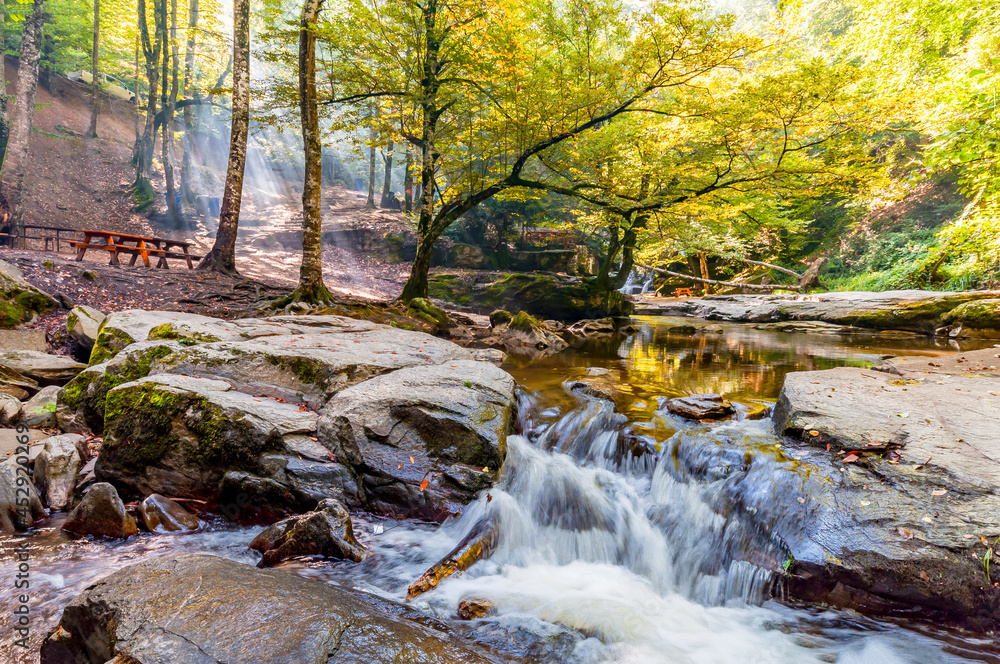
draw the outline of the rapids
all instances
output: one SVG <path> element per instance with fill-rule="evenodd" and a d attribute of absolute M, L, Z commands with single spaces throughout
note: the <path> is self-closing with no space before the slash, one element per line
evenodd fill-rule
<path fill-rule="evenodd" d="M 281 567 L 287 571 L 401 600 L 411 582 L 446 553 L 483 518 L 499 519 L 501 536 L 495 555 L 412 602 L 442 620 L 452 620 L 459 600 L 470 598 L 487 599 L 497 607 L 494 616 L 456 627 L 470 637 L 535 662 L 667 664 L 763 663 L 920 664 L 1000 660 L 995 645 L 928 627 L 875 621 L 852 613 L 783 604 L 780 578 L 746 560 L 767 559 L 770 552 L 756 549 L 742 523 L 713 509 L 713 482 L 687 479 L 677 472 L 671 453 L 680 439 L 709 440 L 710 428 L 675 418 L 658 408 L 658 398 L 715 390 L 743 402 L 775 399 L 785 372 L 849 364 L 870 365 L 886 354 L 947 352 L 958 348 L 924 339 L 851 338 L 766 333 L 739 326 L 721 326 L 706 333 L 676 332 L 669 321 L 643 320 L 638 334 L 626 340 L 597 341 L 529 365 L 508 367 L 521 385 L 517 435 L 508 438 L 508 454 L 498 484 L 469 505 L 461 516 L 440 526 L 354 515 L 355 532 L 376 554 L 361 564 L 298 561 Z M 57 621 L 62 607 L 92 582 L 124 565 L 152 556 L 204 551 L 251 563 L 259 557 L 245 547 L 260 528 L 241 528 L 213 518 L 202 532 L 186 535 L 141 535 L 126 542 L 72 541 L 60 533 L 56 517 L 29 535 L 34 553 L 36 644 Z M 612 376 L 619 383 L 616 406 L 570 389 L 571 382 L 589 374 Z M 762 446 L 781 446 L 766 420 L 718 424 L 714 430 L 747 437 Z M 11 579 L 14 568 L 5 554 L 0 574 Z M 5 637 L 0 655 L 12 653 Z M 3 539 L 5 550 L 17 540 Z"/>

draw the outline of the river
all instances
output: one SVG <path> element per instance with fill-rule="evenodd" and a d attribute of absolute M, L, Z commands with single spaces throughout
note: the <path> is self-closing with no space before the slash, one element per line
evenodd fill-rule
<path fill-rule="evenodd" d="M 922 664 L 974 661 L 1000 662 L 997 645 L 922 625 L 881 622 L 847 612 L 781 603 L 781 580 L 746 561 L 746 534 L 740 524 L 711 510 L 712 483 L 685 480 L 672 471 L 669 452 L 677 437 L 708 437 L 711 428 L 677 419 L 658 408 L 662 398 L 715 391 L 744 404 L 749 411 L 776 398 L 785 372 L 847 365 L 870 366 L 886 355 L 944 353 L 986 346 L 901 337 L 782 334 L 736 325 L 716 325 L 693 331 L 674 320 L 636 318 L 637 334 L 626 339 L 599 340 L 529 364 L 507 363 L 521 387 L 517 435 L 509 438 L 507 459 L 498 485 L 467 507 L 462 517 L 440 526 L 355 515 L 355 533 L 376 554 L 361 564 L 316 562 L 286 564 L 283 570 L 401 600 L 408 586 L 484 518 L 499 519 L 501 536 L 494 556 L 415 600 L 414 605 L 449 621 L 461 598 L 483 598 L 496 605 L 496 615 L 460 628 L 473 638 L 533 662 L 668 664 L 763 663 Z M 63 606 L 90 584 L 118 568 L 149 557 L 184 552 L 208 552 L 253 564 L 259 557 L 245 547 L 260 528 L 238 527 L 212 517 L 201 532 L 182 535 L 141 535 L 124 542 L 70 540 L 60 532 L 58 515 L 28 535 L 33 549 L 33 645 L 57 622 Z M 768 447 L 782 444 L 771 432 L 769 420 L 740 420 L 721 424 Z M 591 375 L 615 385 L 615 406 L 568 388 L 571 381 Z M 11 647 L 7 614 L 0 618 L 5 636 L 0 648 L 2 661 L 38 661 Z M 13 579 L 14 568 L 5 552 L 0 575 Z M 1 541 L 6 553 L 19 539 Z"/>

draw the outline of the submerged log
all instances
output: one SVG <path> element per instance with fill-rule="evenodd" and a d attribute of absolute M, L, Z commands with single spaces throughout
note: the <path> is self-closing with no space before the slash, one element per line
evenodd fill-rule
<path fill-rule="evenodd" d="M 435 588 L 440 582 L 457 572 L 465 571 L 478 561 L 489 557 L 495 549 L 499 536 L 499 526 L 495 518 L 486 518 L 479 522 L 470 532 L 452 551 L 426 571 L 419 579 L 409 586 L 406 598 L 407 601 Z"/>

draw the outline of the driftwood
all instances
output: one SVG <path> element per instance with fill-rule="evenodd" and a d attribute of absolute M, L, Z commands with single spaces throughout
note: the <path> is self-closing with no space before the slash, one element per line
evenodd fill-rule
<path fill-rule="evenodd" d="M 648 269 L 658 273 L 702 283 L 753 290 L 767 291 L 780 290 L 798 290 L 801 288 L 797 285 L 766 284 L 753 284 L 707 279 L 701 278 L 647 265 L 636 263 L 636 266 L 644 269 Z"/>
<path fill-rule="evenodd" d="M 796 272 L 790 269 L 764 262 L 743 258 L 739 258 L 740 261 L 750 264 L 769 268 L 796 278 L 798 280 L 802 280 L 803 275 Z"/>
<path fill-rule="evenodd" d="M 465 571 L 475 563 L 490 556 L 497 545 L 499 533 L 499 527 L 496 519 L 488 518 L 479 522 L 465 538 L 448 554 L 424 573 L 419 579 L 409 586 L 406 600 L 412 599 L 434 588 L 442 581 L 457 572 Z"/>

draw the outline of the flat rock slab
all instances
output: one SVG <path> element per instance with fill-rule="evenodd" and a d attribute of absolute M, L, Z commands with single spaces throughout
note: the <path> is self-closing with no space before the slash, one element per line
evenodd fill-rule
<path fill-rule="evenodd" d="M 0 363 L 10 369 L 43 385 L 61 385 L 71 380 L 87 366 L 76 361 L 70 357 L 27 350 L 21 351 L 6 351 L 0 352 Z"/>
<path fill-rule="evenodd" d="M 946 315 L 964 303 L 1000 297 L 998 291 L 942 292 L 915 290 L 879 292 L 835 292 L 794 296 L 774 295 L 719 295 L 687 300 L 639 305 L 637 313 L 673 316 L 689 316 L 711 320 L 762 323 L 784 321 L 814 321 L 882 330 L 902 330 L 930 334 L 949 324 Z"/>
<path fill-rule="evenodd" d="M 8 428 L 0 428 L 0 461 L 12 456 L 19 445 L 17 438 L 22 435 L 27 435 L 29 439 L 29 445 L 32 452 L 32 459 L 40 453 L 43 447 L 42 442 L 51 436 L 41 431 L 32 429 L 23 434 L 19 434 L 16 429 Z"/>
<path fill-rule="evenodd" d="M 794 440 L 799 452 L 782 452 L 787 473 L 763 474 L 742 484 L 740 500 L 746 500 L 751 486 L 761 490 L 772 484 L 768 499 L 752 503 L 754 520 L 785 542 L 794 561 L 789 582 L 793 595 L 884 614 L 917 615 L 982 630 L 999 628 L 1000 590 L 987 582 L 984 561 L 990 544 L 1000 537 L 1000 377 L 995 348 L 943 357 L 911 357 L 888 360 L 876 369 L 845 368 L 788 374 L 774 413 L 775 431 Z"/>
<path fill-rule="evenodd" d="M 704 420 L 722 419 L 734 414 L 735 410 L 730 402 L 717 394 L 699 394 L 671 399 L 666 402 L 665 407 L 669 412 L 689 419 Z"/>
<path fill-rule="evenodd" d="M 414 612 L 401 605 L 320 582 L 207 555 L 183 555 L 130 565 L 98 582 L 66 606 L 58 627 L 47 637 L 41 648 L 41 664 L 103 664 L 113 659 L 141 664 L 206 664 L 220 662 L 231 664 L 394 664 L 499 663 L 501 659 L 481 653 L 454 636 L 412 620 Z"/>
<path fill-rule="evenodd" d="M 44 353 L 48 353 L 48 346 L 45 330 L 16 330 L 0 329 L 0 351 L 21 350 L 26 350 Z"/>

